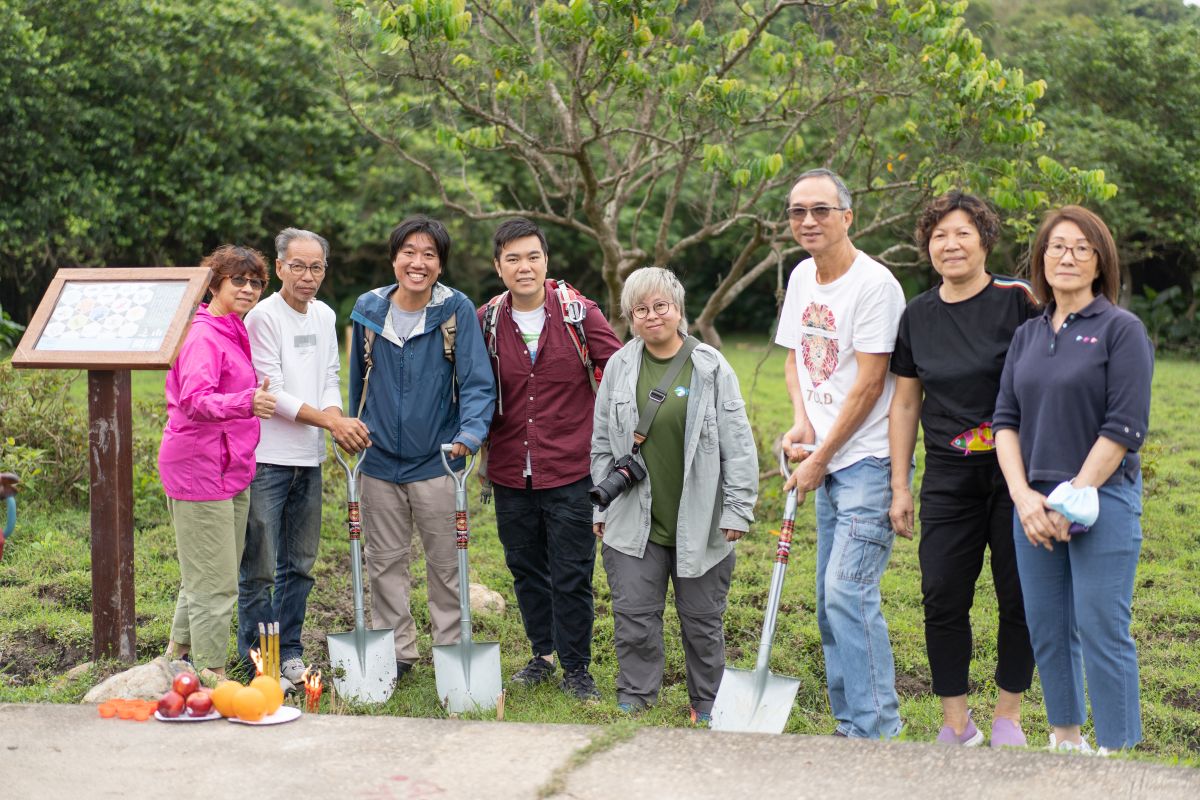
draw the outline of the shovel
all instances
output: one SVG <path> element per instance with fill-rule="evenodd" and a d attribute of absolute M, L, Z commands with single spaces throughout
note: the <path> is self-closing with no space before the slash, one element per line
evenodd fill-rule
<path fill-rule="evenodd" d="M 769 665 L 779 606 L 789 556 L 797 503 L 797 491 L 793 488 L 787 495 L 756 666 L 753 671 L 726 667 L 712 710 L 711 728 L 724 731 L 782 733 L 787 723 L 800 683 L 798 679 L 772 674 Z M 785 452 L 780 453 L 780 470 L 786 480 L 789 476 Z"/>
<path fill-rule="evenodd" d="M 468 526 L 466 482 L 476 463 L 475 456 L 468 456 L 466 468 L 460 477 L 451 467 L 448 458 L 453 446 L 445 443 L 441 448 L 441 457 L 446 470 L 456 484 L 455 502 L 461 623 L 461 638 L 459 643 L 433 646 L 433 655 L 437 695 L 450 712 L 457 713 L 473 710 L 487 710 L 495 707 L 502 690 L 499 644 L 494 642 L 473 642 L 471 626 L 468 563 L 469 530 Z"/>
<path fill-rule="evenodd" d="M 359 478 L 362 462 L 361 455 L 352 470 L 335 444 L 335 457 L 347 474 L 348 521 L 354 602 L 355 628 L 352 632 L 327 635 L 327 644 L 335 688 L 339 696 L 360 703 L 384 703 L 392 695 L 397 676 L 394 634 L 392 629 L 366 629 L 364 612 L 361 546 L 361 520 L 359 508 Z"/>

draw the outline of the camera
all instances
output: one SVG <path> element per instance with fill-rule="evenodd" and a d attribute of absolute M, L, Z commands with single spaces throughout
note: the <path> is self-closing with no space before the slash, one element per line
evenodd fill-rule
<path fill-rule="evenodd" d="M 616 461 L 608 475 L 600 483 L 593 486 L 589 491 L 589 497 L 592 503 L 602 511 L 617 497 L 639 481 L 645 478 L 647 474 L 645 470 L 632 456 L 627 454 Z"/>

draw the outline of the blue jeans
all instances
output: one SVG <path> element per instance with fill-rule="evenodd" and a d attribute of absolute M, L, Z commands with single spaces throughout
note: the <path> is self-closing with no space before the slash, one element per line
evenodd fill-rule
<path fill-rule="evenodd" d="M 251 487 L 245 547 L 240 565 L 238 596 L 238 652 L 244 658 L 249 648 L 258 646 L 258 622 L 280 621 L 280 660 L 302 656 L 301 633 L 306 611 L 307 598 L 313 585 L 312 570 L 316 560 L 320 536 L 321 516 L 321 467 L 283 466 L 259 463 Z"/>
<path fill-rule="evenodd" d="M 1052 551 L 1030 545 L 1014 512 L 1014 538 L 1029 630 L 1050 725 L 1064 727 L 1083 724 L 1086 720 L 1084 671 L 1086 665 L 1086 689 L 1092 705 L 1096 744 L 1112 749 L 1132 747 L 1142 739 L 1137 649 L 1130 634 L 1132 593 L 1142 539 L 1140 524 L 1142 486 L 1140 473 L 1136 480 L 1099 488 L 1100 513 L 1095 526 L 1065 543 L 1055 543 Z M 1047 496 L 1056 485 L 1052 482 L 1034 482 L 1033 488 Z"/>
<path fill-rule="evenodd" d="M 889 459 L 868 457 L 826 476 L 817 493 L 817 613 L 824 654 L 828 693 L 838 731 L 850 737 L 887 739 L 896 736 L 901 728 L 895 684 L 895 670 L 887 625 L 881 610 L 880 581 L 891 555 L 894 538 L 888 515 L 891 500 Z"/>

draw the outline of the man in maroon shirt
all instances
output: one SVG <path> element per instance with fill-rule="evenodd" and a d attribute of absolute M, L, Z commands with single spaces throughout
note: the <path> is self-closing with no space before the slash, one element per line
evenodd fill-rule
<path fill-rule="evenodd" d="M 498 528 L 533 657 L 511 680 L 530 687 L 553 679 L 555 651 L 563 667 L 562 691 L 585 701 L 601 697 L 588 670 L 594 616 L 592 586 L 596 544 L 591 528 L 589 457 L 592 428 L 594 392 L 585 356 L 600 370 L 621 345 L 597 304 L 547 278 L 548 250 L 544 233 L 531 221 L 521 218 L 505 221 L 494 234 L 494 266 L 508 290 L 478 310 L 497 381 L 497 409 L 489 434 L 487 473 L 494 487 Z"/>

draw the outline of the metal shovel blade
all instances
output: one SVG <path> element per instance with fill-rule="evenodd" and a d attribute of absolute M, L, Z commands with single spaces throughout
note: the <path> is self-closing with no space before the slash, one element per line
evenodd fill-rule
<path fill-rule="evenodd" d="M 437 695 L 451 713 L 493 709 L 502 691 L 500 648 L 498 643 L 475 642 L 467 640 L 451 645 L 438 645 L 433 647 L 433 657 Z"/>
<path fill-rule="evenodd" d="M 397 678 L 394 636 L 392 629 L 365 630 L 327 635 L 327 644 L 335 689 L 340 697 L 360 703 L 376 704 L 385 702 L 391 697 Z"/>
<path fill-rule="evenodd" d="M 787 723 L 800 683 L 799 679 L 776 675 L 767 670 L 746 670 L 726 667 L 712 710 L 711 728 L 716 730 L 740 732 L 782 733 Z"/>

